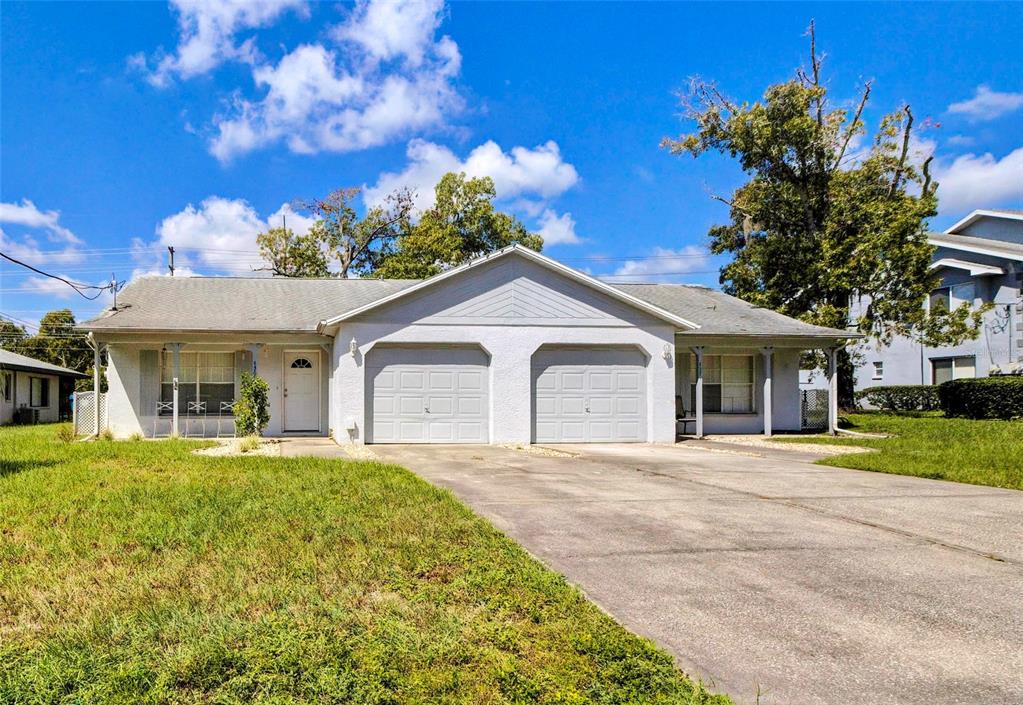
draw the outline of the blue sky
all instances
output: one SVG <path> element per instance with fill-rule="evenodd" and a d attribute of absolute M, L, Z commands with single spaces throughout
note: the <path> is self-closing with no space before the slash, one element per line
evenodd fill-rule
<path fill-rule="evenodd" d="M 917 149 L 935 153 L 942 209 L 932 225 L 941 229 L 975 207 L 1023 207 L 1023 4 L 444 4 L 263 2 L 241 4 L 213 3 L 0 3 L 0 229 L 0 248 L 45 269 L 89 282 L 162 270 L 167 243 L 177 246 L 181 271 L 242 275 L 256 265 L 254 234 L 284 217 L 298 230 L 308 223 L 285 204 L 344 186 L 365 186 L 369 201 L 400 184 L 417 188 L 425 204 L 436 176 L 452 168 L 494 175 L 501 203 L 547 237 L 547 253 L 573 266 L 628 281 L 651 279 L 716 285 L 720 260 L 705 255 L 706 231 L 728 214 L 709 194 L 726 194 L 743 180 L 735 164 L 723 157 L 675 158 L 657 147 L 661 138 L 685 130 L 674 94 L 693 74 L 715 79 L 725 92 L 740 99 L 756 99 L 769 84 L 787 79 L 807 58 L 806 25 L 814 17 L 833 101 L 851 101 L 864 79 L 875 80 L 868 122 L 908 101 L 919 118 L 941 124 L 921 132 Z M 33 323 L 47 310 L 67 304 L 84 317 L 110 301 L 85 302 L 65 286 L 40 280 L 12 265 L 0 264 L 0 313 Z"/>

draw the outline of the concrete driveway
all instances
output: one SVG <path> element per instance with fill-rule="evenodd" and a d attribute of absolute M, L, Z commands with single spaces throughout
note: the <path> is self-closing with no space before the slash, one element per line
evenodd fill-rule
<path fill-rule="evenodd" d="M 543 457 L 522 451 L 490 446 L 374 446 L 379 458 L 408 467 L 432 483 L 447 488 L 577 586 L 623 624 L 670 650 L 685 670 L 741 702 L 768 704 L 849 703 L 1023 703 L 1023 492 L 824 467 L 774 454 L 766 457 L 677 446 L 557 446 L 575 457 Z"/>

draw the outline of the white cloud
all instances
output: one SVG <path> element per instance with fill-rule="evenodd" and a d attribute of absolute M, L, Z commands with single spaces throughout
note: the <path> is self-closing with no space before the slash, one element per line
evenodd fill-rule
<path fill-rule="evenodd" d="M 185 79 L 204 74 L 230 59 L 254 63 L 259 57 L 252 37 L 238 43 L 235 36 L 242 31 L 264 27 L 274 22 L 287 10 L 294 9 L 304 14 L 307 6 L 303 0 L 170 0 L 178 14 L 179 42 L 174 54 L 161 56 L 148 79 L 155 86 L 166 86 L 174 75 Z M 143 55 L 137 54 L 129 58 L 129 66 L 143 69 L 148 63 Z"/>
<path fill-rule="evenodd" d="M 548 209 L 541 214 L 539 221 L 540 226 L 538 232 L 543 238 L 545 245 L 568 244 L 578 244 L 582 242 L 575 231 L 576 223 L 569 212 L 559 216 L 555 211 Z"/>
<path fill-rule="evenodd" d="M 425 3 L 408 0 L 371 0 L 359 3 L 347 19 L 330 33 L 338 45 L 332 49 L 320 44 L 303 44 L 284 56 L 276 65 L 260 64 L 253 69 L 254 83 L 266 92 L 257 100 L 238 98 L 228 112 L 214 119 L 217 132 L 208 145 L 212 154 L 224 162 L 244 153 L 281 141 L 296 153 L 348 152 L 381 145 L 414 131 L 443 125 L 447 115 L 461 109 L 463 103 L 453 84 L 462 64 L 457 44 L 447 36 L 436 37 L 444 5 L 436 0 Z"/>
<path fill-rule="evenodd" d="M 976 143 L 976 139 L 972 136 L 956 134 L 948 137 L 946 141 L 950 145 L 964 147 L 972 146 Z"/>
<path fill-rule="evenodd" d="M 934 170 L 939 185 L 937 194 L 942 212 L 957 212 L 999 205 L 1011 201 L 1023 201 L 1023 147 L 1016 149 L 1000 159 L 989 153 L 979 155 L 971 153 L 959 156 L 949 163 L 939 161 Z"/>
<path fill-rule="evenodd" d="M 44 229 L 52 241 L 70 244 L 82 244 L 82 241 L 69 230 L 59 224 L 60 212 L 55 210 L 45 211 L 40 211 L 33 202 L 27 199 L 22 199 L 21 203 L 0 203 L 0 223 L 14 224 L 36 229 Z"/>
<path fill-rule="evenodd" d="M 948 113 L 966 115 L 971 121 L 990 121 L 1023 107 L 1023 93 L 1003 92 L 994 91 L 985 85 L 978 85 L 974 97 L 963 101 L 952 103 L 948 108 Z"/>
<path fill-rule="evenodd" d="M 284 204 L 264 221 L 247 201 L 212 196 L 203 200 L 197 208 L 190 203 L 181 211 L 163 219 L 156 229 L 156 239 L 149 243 L 139 240 L 134 241 L 134 256 L 140 264 L 132 276 L 154 273 L 166 274 L 165 258 L 167 245 L 175 247 L 175 260 L 176 274 L 186 276 L 199 270 L 241 274 L 257 269 L 261 265 L 255 236 L 271 227 L 279 227 L 286 216 L 288 228 L 298 234 L 305 234 L 314 220 L 295 212 L 289 204 Z"/>
<path fill-rule="evenodd" d="M 688 245 L 676 250 L 660 247 L 654 248 L 651 256 L 641 259 L 629 260 L 620 265 L 613 274 L 601 278 L 610 281 L 625 283 L 658 282 L 680 282 L 678 275 L 706 270 L 710 263 L 709 254 L 705 248 L 693 245 Z"/>
<path fill-rule="evenodd" d="M 430 208 L 434 199 L 434 187 L 444 174 L 450 172 L 463 172 L 470 177 L 490 176 L 494 181 L 497 198 L 522 204 L 523 199 L 528 199 L 533 214 L 541 211 L 535 199 L 545 201 L 560 195 L 578 183 L 579 177 L 574 165 L 564 161 L 557 144 L 551 140 L 532 149 L 517 146 L 505 153 L 494 141 L 488 141 L 472 150 L 464 160 L 444 146 L 418 139 L 410 142 L 407 149 L 408 165 L 400 172 L 386 172 L 380 175 L 376 183 L 366 188 L 364 197 L 367 204 L 374 205 L 382 202 L 387 195 L 400 188 L 410 188 L 416 191 L 416 206 L 421 209 Z"/>

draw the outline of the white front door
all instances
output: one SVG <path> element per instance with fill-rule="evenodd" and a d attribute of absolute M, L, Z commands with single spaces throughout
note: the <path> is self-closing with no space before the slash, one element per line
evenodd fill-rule
<path fill-rule="evenodd" d="M 642 442 L 646 440 L 645 358 L 638 351 L 630 350 L 567 347 L 542 350 L 534 355 L 532 367 L 533 387 L 533 441 L 540 443 Z"/>
<path fill-rule="evenodd" d="M 284 423 L 283 427 L 285 431 L 319 431 L 320 421 L 320 382 L 319 355 L 317 351 L 302 351 L 300 352 L 286 352 L 284 358 Z"/>
<path fill-rule="evenodd" d="M 371 423 L 368 441 L 372 443 L 486 443 L 488 439 L 488 358 L 479 348 L 413 348 L 378 349 L 371 352 L 367 370 Z"/>

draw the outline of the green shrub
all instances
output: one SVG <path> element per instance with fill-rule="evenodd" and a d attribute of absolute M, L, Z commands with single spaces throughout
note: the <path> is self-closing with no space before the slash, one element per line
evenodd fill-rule
<path fill-rule="evenodd" d="M 66 444 L 76 441 L 76 435 L 73 426 L 70 424 L 62 424 L 57 428 L 56 438 L 58 442 Z"/>
<path fill-rule="evenodd" d="M 872 406 L 885 411 L 912 411 L 921 410 L 926 411 L 939 409 L 938 388 L 931 385 L 891 385 L 870 387 L 860 391 L 857 395 L 857 401 L 861 402 L 865 401 Z"/>
<path fill-rule="evenodd" d="M 248 372 L 243 372 L 241 376 L 240 397 L 234 408 L 236 427 L 239 435 L 260 435 L 269 423 L 269 388 L 266 380 Z"/>
<path fill-rule="evenodd" d="M 956 380 L 939 384 L 938 391 L 941 408 L 946 416 L 976 419 L 1023 419 L 1023 377 L 1000 376 L 995 377 Z"/>

